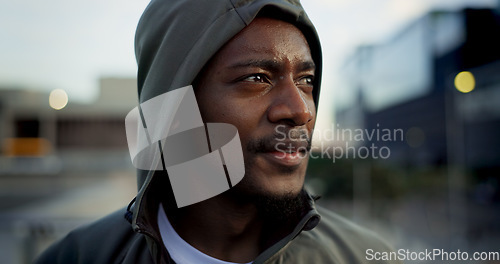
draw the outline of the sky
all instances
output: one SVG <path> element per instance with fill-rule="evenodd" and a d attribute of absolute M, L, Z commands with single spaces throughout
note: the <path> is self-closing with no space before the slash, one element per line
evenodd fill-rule
<path fill-rule="evenodd" d="M 0 0 L 0 88 L 15 88 L 48 91 L 55 89 L 65 89 L 71 101 L 89 102 L 95 99 L 98 93 L 98 77 L 134 77 L 136 73 L 136 66 L 133 43 L 136 26 L 141 14 L 150 1 L 144 0 L 87 0 L 83 1 L 53 0 L 40 1 L 36 0 Z M 490 7 L 497 5 L 498 0 L 303 0 L 302 3 L 316 27 L 322 42 L 324 58 L 324 66 L 322 90 L 318 119 L 331 123 L 335 97 L 342 95 L 342 90 L 336 87 L 338 79 L 337 70 L 346 57 L 353 52 L 358 45 L 382 42 L 407 24 L 433 9 L 455 10 L 465 6 Z"/>

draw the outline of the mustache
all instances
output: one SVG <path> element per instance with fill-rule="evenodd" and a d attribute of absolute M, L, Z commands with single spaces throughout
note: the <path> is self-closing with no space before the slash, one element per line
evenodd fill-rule
<path fill-rule="evenodd" d="M 247 150 L 250 152 L 257 153 L 274 152 L 281 148 L 277 148 L 277 146 L 285 146 L 289 149 L 302 150 L 307 150 L 308 153 L 311 148 L 311 138 L 308 134 L 306 130 L 294 129 L 290 129 L 285 133 L 289 136 L 287 138 L 283 138 L 283 133 L 278 133 L 276 132 L 270 135 L 255 139 L 250 140 L 247 145 Z"/>

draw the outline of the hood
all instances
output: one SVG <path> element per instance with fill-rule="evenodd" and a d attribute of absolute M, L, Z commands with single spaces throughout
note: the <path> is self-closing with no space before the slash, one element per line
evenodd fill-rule
<path fill-rule="evenodd" d="M 138 24 L 135 41 L 135 50 L 138 67 L 138 91 L 140 103 L 162 94 L 191 84 L 204 66 L 223 45 L 250 23 L 258 14 L 286 21 L 294 25 L 302 31 L 308 42 L 316 68 L 314 83 L 315 91 L 314 97 L 316 105 L 318 105 L 322 66 L 321 49 L 317 34 L 313 26 L 299 2 L 291 0 L 258 0 L 254 1 L 244 0 L 152 0 L 144 12 Z M 137 218 L 145 212 L 138 212 L 143 209 L 147 199 L 145 194 L 149 191 L 154 175 L 160 173 L 153 171 L 138 170 L 138 185 L 139 191 L 132 209 L 134 215 L 133 224 L 137 222 Z"/>

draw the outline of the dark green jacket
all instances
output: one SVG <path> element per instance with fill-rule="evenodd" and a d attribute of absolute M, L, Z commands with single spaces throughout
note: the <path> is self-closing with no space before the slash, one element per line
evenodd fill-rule
<path fill-rule="evenodd" d="M 344 263 L 398 263 L 396 262 L 386 262 L 366 261 L 366 250 L 371 249 L 375 252 L 387 252 L 392 251 L 389 246 L 372 232 L 360 227 L 333 213 L 320 207 L 316 210 L 313 199 L 310 199 L 308 211 L 298 223 L 291 233 L 258 256 L 254 263 L 278 264 L 287 263 L 325 264 Z M 40 264 L 49 263 L 57 264 L 88 263 L 103 264 L 120 263 L 124 264 L 141 263 L 145 264 L 154 263 L 173 263 L 164 247 L 154 226 L 143 229 L 134 230 L 124 216 L 130 216 L 126 210 L 122 209 L 97 222 L 78 229 L 67 235 L 64 239 L 53 245 L 42 255 L 36 263 Z M 149 219 L 156 219 L 155 214 Z"/>

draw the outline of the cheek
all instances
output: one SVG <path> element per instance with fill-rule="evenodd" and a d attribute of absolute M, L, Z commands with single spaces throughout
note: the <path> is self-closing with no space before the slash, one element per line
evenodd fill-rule
<path fill-rule="evenodd" d="M 234 125 L 238 130 L 241 139 L 244 141 L 250 136 L 251 131 L 255 130 L 258 123 L 258 117 L 252 107 L 248 107 L 243 102 L 239 102 L 236 100 L 225 97 L 214 98 L 204 97 L 207 100 L 200 101 L 198 103 L 203 120 L 206 123 L 212 122 L 217 123 L 226 123 Z"/>
<path fill-rule="evenodd" d="M 221 116 L 220 122 L 228 123 L 234 125 L 238 130 L 242 142 L 247 142 L 258 129 L 259 124 L 262 116 L 257 109 L 251 107 L 247 108 L 242 104 L 237 104 L 235 105 L 231 105 L 224 109 L 225 114 L 223 118 Z"/>
<path fill-rule="evenodd" d="M 315 105 L 313 102 L 312 105 L 310 108 L 313 115 L 311 122 L 309 122 L 306 126 L 307 129 L 309 133 L 308 134 L 310 139 L 312 140 L 312 135 L 314 131 L 317 115 Z"/>
<path fill-rule="evenodd" d="M 235 125 L 233 121 L 238 120 L 238 116 L 239 115 L 235 114 L 236 110 L 234 106 L 227 104 L 227 100 L 223 98 L 212 98 L 212 101 L 209 103 L 204 102 L 199 104 L 201 113 L 203 117 L 204 122 L 210 122 L 229 123 Z"/>
<path fill-rule="evenodd" d="M 218 122 L 222 122 L 221 119 L 224 119 L 227 112 L 224 107 L 220 102 L 222 101 L 214 96 L 214 93 L 204 92 L 197 92 L 196 95 L 199 109 L 202 116 L 203 122 L 208 123 Z"/>
<path fill-rule="evenodd" d="M 317 114 L 316 108 L 316 104 L 315 104 L 313 99 L 307 99 L 307 103 L 308 107 L 311 112 L 313 116 L 312 117 L 312 122 L 311 122 L 313 125 L 313 127 L 316 120 Z"/>

